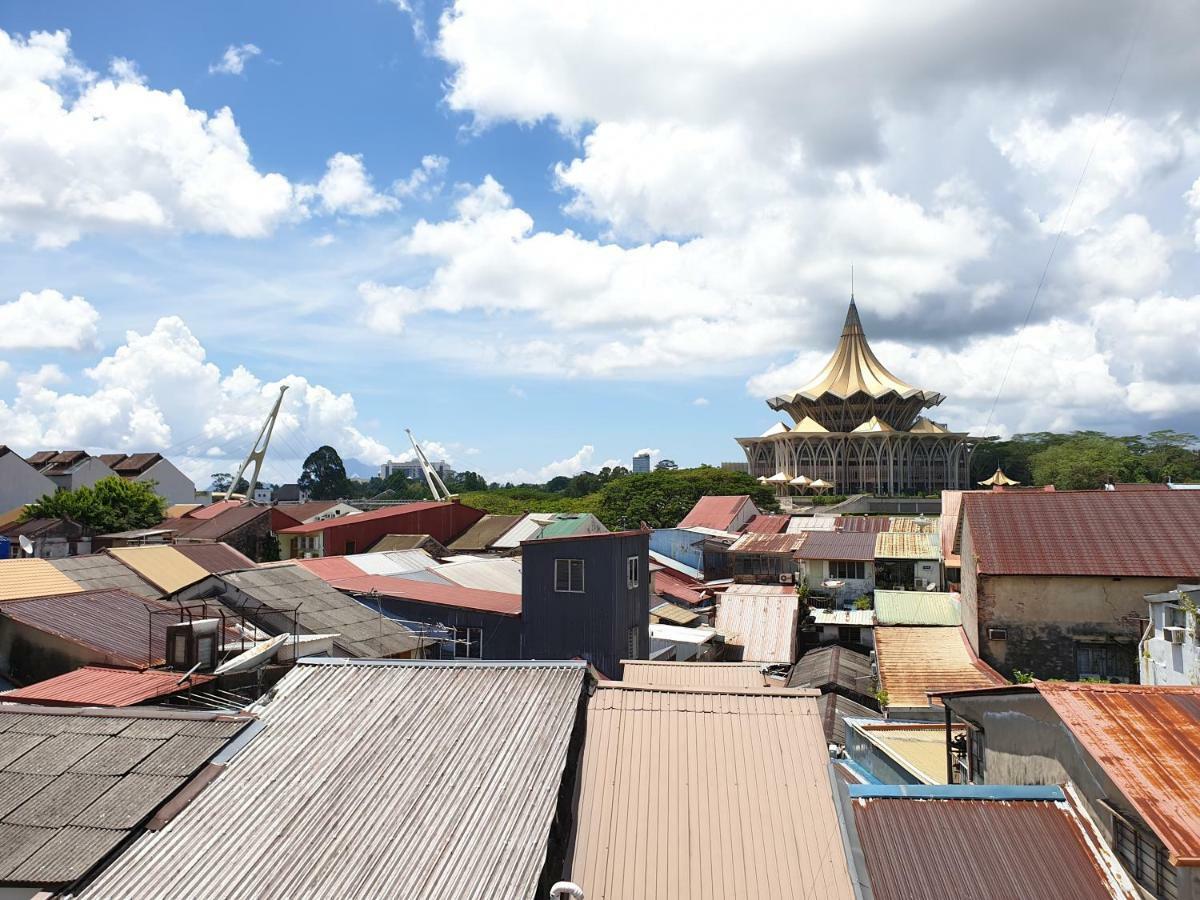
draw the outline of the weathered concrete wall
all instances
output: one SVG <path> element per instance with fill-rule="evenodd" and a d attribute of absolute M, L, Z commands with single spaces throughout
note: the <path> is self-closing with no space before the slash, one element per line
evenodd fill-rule
<path fill-rule="evenodd" d="M 90 649 L 6 618 L 0 617 L 0 671 L 17 685 L 27 685 L 70 672 L 84 665 L 102 664 L 121 665 L 121 661 L 110 658 L 102 652 Z"/>
<path fill-rule="evenodd" d="M 962 525 L 961 550 L 960 595 L 960 605 L 963 627 L 969 642 L 978 656 L 980 652 L 980 636 L 977 605 L 977 561 L 975 557 L 968 521 L 964 519 Z"/>

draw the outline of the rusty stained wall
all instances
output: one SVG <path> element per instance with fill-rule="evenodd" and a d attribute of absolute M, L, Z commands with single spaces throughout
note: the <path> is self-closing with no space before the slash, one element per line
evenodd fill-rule
<path fill-rule="evenodd" d="M 1046 700 L 1036 690 L 1018 693 L 952 698 L 949 705 L 955 715 L 984 732 L 984 774 L 976 783 L 1003 785 L 1050 785 L 1071 783 L 1078 792 L 1090 816 L 1111 849 L 1113 840 L 1113 815 L 1100 801 L 1113 803 L 1134 820 L 1141 821 L 1100 765 L 1085 751 Z M 1177 868 L 1179 900 L 1200 900 L 1200 869 Z"/>
<path fill-rule="evenodd" d="M 1133 619 L 1148 617 L 1145 595 L 1175 588 L 1175 578 L 1114 578 L 1106 576 L 1071 576 L 989 575 L 978 573 L 969 522 L 964 520 L 962 542 L 962 580 L 961 605 L 964 630 L 981 658 L 1007 677 L 1017 668 L 1041 678 L 1077 678 L 1076 641 L 1091 639 L 1116 640 L 1127 647 L 1129 673 L 1136 682 L 1136 652 L 1141 630 Z M 990 641 L 986 635 L 990 627 L 1007 628 L 1007 641 Z"/>

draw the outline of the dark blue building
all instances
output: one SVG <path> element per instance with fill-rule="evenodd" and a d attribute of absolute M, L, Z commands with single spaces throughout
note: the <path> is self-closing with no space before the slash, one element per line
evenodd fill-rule
<path fill-rule="evenodd" d="M 527 659 L 553 659 L 584 658 L 609 678 L 620 678 L 622 658 L 647 659 L 649 650 L 648 630 L 650 598 L 649 531 L 628 531 L 527 541 L 522 544 L 522 609 L 523 657 Z"/>

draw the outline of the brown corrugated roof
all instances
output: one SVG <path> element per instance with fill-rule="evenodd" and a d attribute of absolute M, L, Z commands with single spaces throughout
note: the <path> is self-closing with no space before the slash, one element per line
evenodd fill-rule
<path fill-rule="evenodd" d="M 678 577 L 671 570 L 661 569 L 652 572 L 652 588 L 654 594 L 690 605 L 697 605 L 705 601 L 705 594 Z"/>
<path fill-rule="evenodd" d="M 950 896 L 960 900 L 992 900 L 1009 897 L 1024 900 L 1082 900 L 1118 897 L 1132 900 L 1140 896 L 1089 819 L 1065 800 L 1022 799 L 1018 797 L 957 799 L 964 791 L 942 789 L 931 796 L 854 796 L 850 806 L 875 900 L 912 900 Z M 861 793 L 872 793 L 872 786 L 862 786 Z"/>
<path fill-rule="evenodd" d="M 731 496 L 711 496 L 701 497 L 689 512 L 680 522 L 677 527 L 686 528 L 697 526 L 710 528 L 728 532 L 745 504 L 751 501 L 749 495 L 733 495 Z"/>
<path fill-rule="evenodd" d="M 1200 491 L 1069 492 L 1047 491 L 994 491 L 964 493 L 960 517 L 967 519 L 980 574 L 1095 575 L 1122 577 L 1170 577 L 1190 581 L 1200 576 Z"/>
<path fill-rule="evenodd" d="M 891 518 L 887 516 L 840 516 L 835 519 L 835 530 L 844 532 L 877 533 L 890 530 Z"/>
<path fill-rule="evenodd" d="M 541 897 L 539 884 L 552 840 L 566 838 L 553 830 L 588 672 L 582 663 L 359 663 L 332 659 L 323 665 L 299 664 L 280 681 L 260 716 L 266 727 L 230 760 L 222 773 L 164 829 L 143 834 L 84 891 L 83 897 L 257 898 L 468 898 L 482 900 Z"/>
<path fill-rule="evenodd" d="M 795 661 L 797 653 L 797 633 L 799 622 L 799 600 L 794 592 L 790 595 L 756 595 L 727 592 L 719 601 L 714 625 L 726 638 L 726 645 L 740 649 L 742 661 L 790 664 Z"/>
<path fill-rule="evenodd" d="M 1037 689 L 1088 752 L 1106 772 L 1138 814 L 1166 846 L 1175 865 L 1200 866 L 1200 724 L 1200 688 L 1135 685 L 1106 685 L 1085 683 L 1037 682 Z"/>
<path fill-rule="evenodd" d="M 747 533 L 770 534 L 779 534 L 785 531 L 790 520 L 790 515 L 774 515 L 760 514 L 753 516 L 742 530 Z"/>
<path fill-rule="evenodd" d="M 794 534 L 782 533 L 746 533 L 738 537 L 728 549 L 731 554 L 742 553 L 793 554 L 799 550 L 805 540 L 807 533 Z"/>
<path fill-rule="evenodd" d="M 586 740 L 580 765 L 575 830 L 564 877 L 579 885 L 590 900 L 727 900 L 807 895 L 823 898 L 854 897 L 828 775 L 828 754 L 813 693 L 787 690 L 648 688 L 604 681 L 588 703 Z"/>
<path fill-rule="evenodd" d="M 83 590 L 78 584 L 61 572 L 48 560 L 37 558 L 0 560 L 0 601 L 56 594 L 75 593 Z"/>
<path fill-rule="evenodd" d="M 300 522 L 304 520 L 321 514 L 338 505 L 340 501 L 332 500 L 314 500 L 301 503 L 277 503 L 276 508 Z"/>
<path fill-rule="evenodd" d="M 212 680 L 211 676 L 196 674 L 181 685 L 181 673 L 157 670 L 142 671 L 91 666 L 85 666 L 71 672 L 11 691 L 0 694 L 0 702 L 12 702 L 58 706 L 128 707 L 153 699 L 187 691 L 192 687 Z"/>
<path fill-rule="evenodd" d="M 455 551 L 484 551 L 516 525 L 524 517 L 520 515 L 489 515 L 482 518 L 455 540 L 448 545 L 448 549 Z"/>
<path fill-rule="evenodd" d="M 210 543 L 198 544 L 180 543 L 172 546 L 175 550 L 209 573 L 221 573 L 254 568 L 256 563 L 239 551 L 225 543 Z"/>
<path fill-rule="evenodd" d="M 681 626 L 690 626 L 700 621 L 701 617 L 695 613 L 681 606 L 668 602 L 664 602 L 651 605 L 650 616 L 660 621 Z"/>
<path fill-rule="evenodd" d="M 193 525 L 188 524 L 191 516 L 179 520 L 178 538 L 197 541 L 201 540 L 218 541 L 261 517 L 270 517 L 271 507 L 242 506 L 224 509 L 216 515 L 204 519 Z"/>
<path fill-rule="evenodd" d="M 119 475 L 126 476 L 140 475 L 164 458 L 156 452 L 133 454 L 125 457 L 115 465 L 109 464 Z"/>
<path fill-rule="evenodd" d="M 171 619 L 165 615 L 155 616 L 151 627 L 151 610 L 178 611 L 177 607 L 142 598 L 120 589 L 107 589 L 11 601 L 0 603 L 0 615 L 103 654 L 105 664 L 135 668 L 145 668 L 163 663 L 165 652 L 165 626 Z"/>
<path fill-rule="evenodd" d="M 813 531 L 805 532 L 804 542 L 797 553 L 798 558 L 808 560 L 870 561 L 874 559 L 876 533 L 864 531 Z"/>
<path fill-rule="evenodd" d="M 846 718 L 865 719 L 882 719 L 882 714 L 875 709 L 868 707 L 834 691 L 829 691 L 822 694 L 817 701 L 827 742 L 845 747 L 846 741 L 846 727 L 845 722 Z"/>
<path fill-rule="evenodd" d="M 435 509 L 446 504 L 441 501 L 425 501 L 386 507 L 367 512 L 359 513 L 352 517 L 343 517 L 302 524 L 278 530 L 280 534 L 314 534 L 347 521 L 356 523 L 391 518 L 400 518 L 413 513 Z"/>
<path fill-rule="evenodd" d="M 940 537 L 935 533 L 923 533 L 890 531 L 875 534 L 875 558 L 886 559 L 937 560 L 941 558 Z"/>
<path fill-rule="evenodd" d="M 869 655 L 835 645 L 829 645 L 808 650 L 794 666 L 787 683 L 789 687 L 818 689 L 823 691 L 840 689 L 863 698 L 872 698 L 875 692 L 873 682 L 871 661 Z"/>
<path fill-rule="evenodd" d="M 762 688 L 774 686 L 779 682 L 769 682 L 763 673 L 761 663 L 648 661 L 640 660 L 624 660 L 622 680 L 625 684 L 664 688 L 683 687 L 708 688 Z"/>
<path fill-rule="evenodd" d="M 886 694 L 888 707 L 926 707 L 931 705 L 927 692 L 989 687 L 1007 684 L 1006 680 L 979 659 L 972 650 L 961 626 L 876 626 L 875 631 L 875 648 L 881 688 Z"/>
<path fill-rule="evenodd" d="M 234 718 L 205 713 L 143 709 L 122 714 L 111 711 L 50 709 L 16 704 L 0 708 L 0 883 L 59 888 L 84 877 L 170 798 L 250 721 L 250 717 Z M 211 736 L 196 739 L 187 735 L 202 728 Z M 173 750 L 188 741 L 191 753 L 182 754 Z M 172 759 L 167 775 L 158 760 Z"/>

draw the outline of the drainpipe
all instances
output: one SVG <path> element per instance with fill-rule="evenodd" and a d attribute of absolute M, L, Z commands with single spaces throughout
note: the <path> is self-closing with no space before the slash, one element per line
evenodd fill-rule
<path fill-rule="evenodd" d="M 564 898 L 570 898 L 570 900 L 584 900 L 585 896 L 584 892 L 577 884 L 567 881 L 561 881 L 554 884 L 550 890 L 550 896 L 551 900 L 564 900 Z"/>

